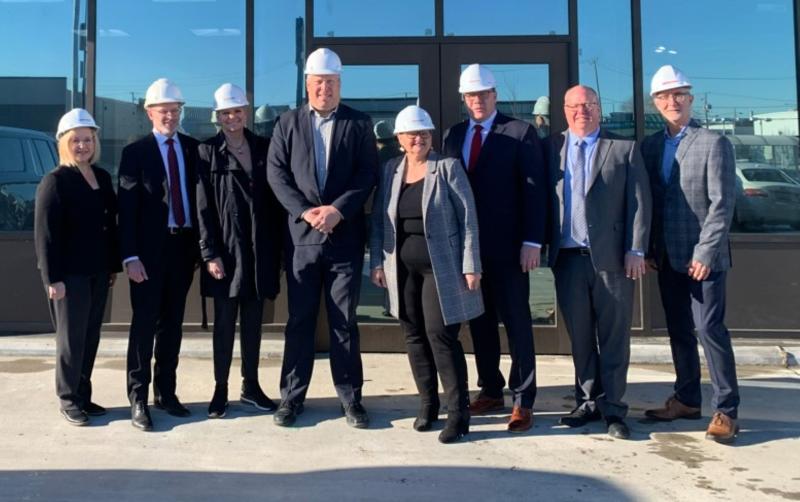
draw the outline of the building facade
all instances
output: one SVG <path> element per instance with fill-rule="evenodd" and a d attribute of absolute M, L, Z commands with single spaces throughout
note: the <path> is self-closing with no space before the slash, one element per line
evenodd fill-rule
<path fill-rule="evenodd" d="M 325 45 L 343 58 L 343 101 L 371 115 L 374 121 L 389 120 L 404 106 L 417 102 L 431 113 L 439 133 L 466 116 L 457 91 L 460 69 L 474 61 L 489 65 L 497 76 L 499 107 L 503 112 L 537 124 L 542 134 L 564 130 L 563 91 L 578 82 L 594 87 L 600 96 L 603 126 L 623 136 L 640 139 L 664 126 L 648 98 L 649 78 L 661 64 L 674 64 L 686 72 L 694 83 L 694 116 L 704 125 L 727 135 L 735 146 L 737 161 L 737 208 L 732 240 L 734 267 L 729 277 L 728 324 L 735 336 L 800 337 L 800 172 L 798 161 L 798 32 L 800 8 L 794 0 L 677 0 L 667 3 L 650 0 L 407 0 L 403 2 L 341 0 L 0 0 L 0 132 L 0 331 L 48 330 L 49 316 L 33 253 L 32 214 L 36 183 L 56 162 L 51 141 L 58 119 L 66 110 L 80 105 L 92 112 L 101 128 L 102 166 L 115 176 L 123 146 L 151 130 L 142 106 L 146 87 L 158 77 L 168 77 L 180 86 L 187 100 L 181 123 L 183 131 L 202 140 L 214 134 L 212 93 L 222 82 L 233 82 L 246 89 L 251 103 L 251 129 L 268 136 L 278 114 L 304 103 L 303 61 L 308 52 Z M 555 353 L 568 351 L 569 343 L 557 310 L 551 272 L 543 268 L 532 274 L 531 304 L 539 350 Z M 403 349 L 399 326 L 383 314 L 383 294 L 364 279 L 359 311 L 367 350 Z M 643 336 L 665 334 L 665 324 L 653 274 L 637 285 L 633 333 Z M 121 280 L 114 289 L 108 312 L 108 329 L 125 329 L 130 315 L 127 285 Z M 269 329 L 279 331 L 287 313 L 283 296 L 269 310 Z M 187 325 L 200 323 L 200 294 L 194 291 L 188 302 Z M 549 99 L 549 115 L 536 117 L 542 106 Z"/>

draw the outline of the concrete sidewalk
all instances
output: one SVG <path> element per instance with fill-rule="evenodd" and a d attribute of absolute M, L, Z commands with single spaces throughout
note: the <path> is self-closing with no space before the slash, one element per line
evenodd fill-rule
<path fill-rule="evenodd" d="M 231 370 L 231 410 L 222 420 L 206 420 L 206 407 L 213 391 L 213 371 L 210 359 L 189 356 L 196 342 L 200 351 L 209 340 L 189 339 L 179 367 L 178 393 L 193 415 L 181 420 L 154 409 L 155 432 L 145 433 L 132 428 L 125 390 L 125 359 L 100 355 L 93 376 L 94 400 L 110 409 L 106 416 L 93 418 L 90 427 L 73 428 L 58 414 L 52 356 L 13 355 L 0 357 L 0 401 L 6 405 L 0 417 L 0 500 L 128 501 L 195 500 L 459 500 L 577 500 L 608 501 L 647 500 L 800 500 L 800 375 L 796 369 L 740 366 L 742 399 L 740 439 L 731 447 L 704 440 L 710 388 L 704 381 L 704 420 L 657 424 L 642 419 L 644 409 L 660 404 L 670 391 L 673 378 L 670 366 L 632 365 L 628 389 L 630 441 L 611 440 L 600 422 L 572 430 L 557 425 L 558 418 L 573 407 L 573 370 L 569 356 L 539 356 L 535 427 L 527 434 L 511 435 L 504 430 L 508 412 L 474 418 L 466 442 L 442 446 L 436 439 L 441 423 L 430 433 L 418 433 L 411 428 L 418 404 L 407 360 L 404 354 L 365 354 L 364 403 L 373 419 L 370 430 L 350 429 L 340 414 L 325 356 L 320 355 L 304 413 L 293 428 L 276 427 L 270 415 L 249 413 L 238 404 L 238 359 Z M 262 359 L 261 379 L 265 392 L 276 397 L 280 358 Z M 102 343 L 102 354 L 119 352 L 122 342 L 106 336 Z M 474 359 L 468 356 L 469 377 L 474 390 Z M 509 359 L 502 358 L 503 371 L 508 372 Z"/>

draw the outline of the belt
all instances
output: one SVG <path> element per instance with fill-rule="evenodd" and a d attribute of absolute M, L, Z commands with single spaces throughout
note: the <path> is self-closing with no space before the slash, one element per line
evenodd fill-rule
<path fill-rule="evenodd" d="M 168 234 L 171 235 L 183 235 L 190 234 L 193 230 L 193 228 L 189 227 L 168 227 Z"/>
<path fill-rule="evenodd" d="M 572 254 L 584 256 L 591 256 L 590 247 L 569 247 L 565 248 L 561 248 L 558 253 L 567 254 Z"/>

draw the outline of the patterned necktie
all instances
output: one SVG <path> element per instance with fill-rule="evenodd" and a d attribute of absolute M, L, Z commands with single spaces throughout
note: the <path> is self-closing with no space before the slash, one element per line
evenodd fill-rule
<path fill-rule="evenodd" d="M 482 137 L 481 132 L 483 128 L 480 124 L 475 124 L 473 131 L 473 135 L 470 148 L 469 158 L 467 171 L 470 173 L 474 172 L 476 167 L 482 144 Z"/>
<path fill-rule="evenodd" d="M 185 216 L 182 198 L 179 172 L 177 155 L 174 146 L 174 140 L 170 137 L 166 142 L 168 146 L 168 153 L 167 153 L 169 177 L 170 199 L 170 204 L 176 226 L 183 227 L 185 223 Z"/>
<path fill-rule="evenodd" d="M 572 167 L 571 192 L 571 235 L 573 240 L 582 245 L 587 242 L 587 229 L 585 199 L 585 165 L 586 161 L 585 154 L 585 142 L 581 139 L 575 146 L 577 147 L 574 161 Z"/>

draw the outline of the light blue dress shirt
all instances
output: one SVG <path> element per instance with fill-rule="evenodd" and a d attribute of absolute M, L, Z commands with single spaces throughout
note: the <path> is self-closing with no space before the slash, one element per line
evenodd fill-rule
<path fill-rule="evenodd" d="M 564 198 L 564 215 L 562 223 L 561 248 L 580 247 L 589 247 L 588 234 L 585 242 L 576 242 L 571 236 L 572 212 L 572 188 L 573 170 L 582 168 L 584 175 L 584 191 L 581 198 L 585 200 L 586 190 L 591 181 L 591 169 L 597 149 L 600 129 L 599 128 L 585 137 L 579 137 L 571 132 L 567 133 L 567 157 L 563 182 Z M 585 142 L 585 161 L 583 166 L 576 166 L 577 144 L 580 140 Z"/>
<path fill-rule="evenodd" d="M 662 166 L 661 175 L 665 183 L 669 182 L 677 151 L 681 140 L 685 137 L 687 126 L 683 126 L 680 130 L 674 137 L 670 136 L 668 128 L 665 127 L 664 134 L 665 135 L 664 150 L 662 160 Z"/>

